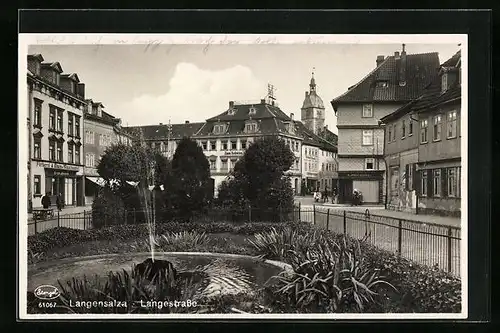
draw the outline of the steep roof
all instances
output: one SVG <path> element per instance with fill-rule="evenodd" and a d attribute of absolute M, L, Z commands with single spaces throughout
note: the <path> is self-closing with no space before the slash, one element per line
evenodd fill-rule
<path fill-rule="evenodd" d="M 457 77 L 455 81 L 446 91 L 442 92 L 441 81 L 441 76 L 436 76 L 432 82 L 426 87 L 422 95 L 396 110 L 392 113 L 380 119 L 383 122 L 388 122 L 398 118 L 411 112 L 421 112 L 449 102 L 455 101 L 461 98 L 461 85 Z M 459 65 L 460 56 L 460 52 L 457 52 L 454 56 L 443 63 L 440 67 L 454 67 Z"/>
<path fill-rule="evenodd" d="M 299 121 L 295 121 L 296 129 L 297 133 L 303 138 L 303 144 L 311 145 L 314 146 L 319 147 L 326 150 L 333 151 L 337 151 L 337 146 L 330 142 L 315 134 L 306 127 L 303 123 Z"/>
<path fill-rule="evenodd" d="M 54 62 L 50 63 L 41 63 L 41 66 L 44 67 L 48 67 L 52 68 L 56 70 L 60 73 L 64 72 L 63 71 L 62 67 L 59 62 Z"/>
<path fill-rule="evenodd" d="M 324 109 L 324 104 L 322 100 L 317 94 L 314 90 L 306 95 L 303 103 L 302 108 L 319 108 Z"/>
<path fill-rule="evenodd" d="M 399 76 L 400 66 L 402 66 L 401 56 L 398 60 L 395 56 L 388 56 L 383 62 L 356 84 L 349 89 L 348 91 L 332 100 L 332 106 L 342 102 L 400 102 L 409 101 L 416 98 L 421 95 L 425 87 L 433 80 L 437 73 L 437 68 L 439 68 L 439 59 L 437 51 L 432 53 L 414 54 L 406 55 L 405 77 L 404 84 L 400 83 Z M 387 86 L 376 86 L 379 81 L 386 82 Z"/>
<path fill-rule="evenodd" d="M 66 74 L 61 74 L 61 79 L 65 78 L 73 80 L 79 83 L 80 81 L 80 80 L 77 74 L 75 73 L 70 73 Z"/>
<path fill-rule="evenodd" d="M 255 109 L 255 113 L 251 115 L 252 119 L 275 118 L 290 120 L 290 119 L 278 106 L 265 103 L 262 100 L 260 103 L 250 104 L 241 104 L 235 103 L 231 106 L 225 111 L 214 117 L 207 119 L 208 122 L 216 121 L 220 120 L 221 121 L 245 120 L 249 119 L 249 112 L 252 107 Z"/>
<path fill-rule="evenodd" d="M 126 129 L 134 133 L 141 132 L 146 140 L 156 139 L 163 139 L 169 137 L 169 130 L 170 132 L 170 139 L 180 139 L 186 136 L 190 137 L 194 135 L 201 127 L 205 123 L 185 123 L 183 124 L 168 124 L 156 125 L 138 126 L 134 126 L 126 127 Z"/>

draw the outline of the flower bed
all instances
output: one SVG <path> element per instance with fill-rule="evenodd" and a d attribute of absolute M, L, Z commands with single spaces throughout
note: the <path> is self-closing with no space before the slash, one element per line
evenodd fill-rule
<path fill-rule="evenodd" d="M 378 294 L 374 301 L 361 308 L 354 303 L 335 308 L 317 302 L 314 308 L 301 307 L 276 286 L 267 288 L 261 291 L 258 296 L 248 299 L 248 295 L 226 296 L 208 302 L 210 308 L 202 310 L 215 313 L 231 312 L 236 308 L 240 310 L 259 313 L 274 312 L 379 312 L 456 313 L 461 311 L 461 280 L 447 273 L 437 269 L 420 265 L 400 257 L 393 253 L 377 248 L 366 242 L 359 242 L 346 237 L 346 248 L 349 253 L 358 255 L 352 263 L 362 262 L 366 272 L 377 272 L 378 276 L 395 287 L 396 291 L 381 285 L 375 289 Z M 325 239 L 332 244 L 342 244 L 344 237 L 325 230 L 319 230 L 308 224 L 272 223 L 254 223 L 238 224 L 222 222 L 218 223 L 166 223 L 156 225 L 156 234 L 168 236 L 160 239 L 158 251 L 186 251 L 231 253 L 263 256 L 267 259 L 274 259 L 293 264 L 294 258 L 305 262 L 308 254 L 315 245 L 324 247 Z M 57 228 L 29 237 L 28 242 L 30 262 L 63 257 L 110 253 L 116 253 L 148 251 L 147 234 L 147 225 L 126 225 L 85 231 L 63 228 Z M 320 265 L 315 264 L 308 268 L 312 270 L 323 269 Z M 290 257 L 289 252 L 304 253 L 295 257 Z M 359 276 L 361 281 L 371 282 L 366 276 Z M 330 270 L 324 268 L 325 279 Z M 370 298 L 371 293 L 366 293 L 364 297 Z M 326 252 L 322 250 L 316 253 Z"/>

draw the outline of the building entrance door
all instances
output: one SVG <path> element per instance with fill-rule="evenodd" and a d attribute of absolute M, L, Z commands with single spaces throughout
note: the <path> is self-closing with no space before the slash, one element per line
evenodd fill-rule
<path fill-rule="evenodd" d="M 339 194 L 338 192 L 339 198 L 339 203 L 343 204 L 350 203 L 352 200 L 353 184 L 352 180 L 348 179 L 340 179 L 339 182 L 339 190 L 338 188 Z"/>

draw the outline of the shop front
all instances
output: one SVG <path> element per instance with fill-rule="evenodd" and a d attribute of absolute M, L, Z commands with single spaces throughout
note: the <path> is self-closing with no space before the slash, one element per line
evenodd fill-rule
<path fill-rule="evenodd" d="M 383 180 L 383 171 L 366 171 L 362 172 L 339 172 L 339 203 L 352 203 L 353 195 L 353 191 L 356 189 L 362 193 L 363 201 L 364 203 L 377 204 L 383 202 L 382 196 Z"/>
<path fill-rule="evenodd" d="M 34 169 L 35 183 L 38 183 L 37 188 L 39 193 L 35 193 L 36 197 L 40 198 L 45 194 L 50 193 L 51 204 L 54 206 L 56 205 L 57 196 L 59 195 L 65 206 L 75 206 L 82 201 L 82 191 L 78 191 L 78 185 L 81 180 L 81 167 L 69 164 L 49 162 L 37 161 Z M 41 200 L 37 200 L 36 206 L 41 206 Z"/>

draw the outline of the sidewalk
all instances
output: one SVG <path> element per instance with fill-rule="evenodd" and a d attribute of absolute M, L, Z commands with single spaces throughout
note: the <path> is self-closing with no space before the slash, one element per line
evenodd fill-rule
<path fill-rule="evenodd" d="M 82 213 L 85 211 L 91 211 L 92 208 L 90 204 L 85 206 L 76 206 L 66 207 L 62 209 L 63 210 L 59 212 L 60 217 L 61 216 L 72 214 Z M 29 212 L 28 217 L 28 221 L 32 221 L 33 219 L 33 214 Z M 58 217 L 57 216 L 57 212 L 58 212 L 57 208 L 53 205 L 54 212 L 54 216 Z"/>
<path fill-rule="evenodd" d="M 389 210 L 384 209 L 384 206 L 354 206 L 344 205 L 328 204 L 324 204 L 323 207 L 331 207 L 334 209 L 350 211 L 355 212 L 359 212 L 364 213 L 368 208 L 371 215 L 381 216 L 393 218 L 410 220 L 425 223 L 432 223 L 437 224 L 457 227 L 461 227 L 461 219 L 452 217 L 445 217 L 434 215 L 415 214 L 411 213 Z"/>

